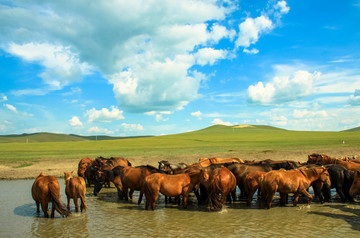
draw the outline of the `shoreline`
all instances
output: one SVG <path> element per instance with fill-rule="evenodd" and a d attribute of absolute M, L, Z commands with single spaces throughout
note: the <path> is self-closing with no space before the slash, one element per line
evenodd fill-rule
<path fill-rule="evenodd" d="M 167 160 L 173 163 L 178 163 L 182 162 L 187 163 L 191 163 L 198 162 L 200 158 L 209 158 L 213 157 L 226 158 L 239 158 L 245 160 L 254 160 L 256 161 L 268 159 L 277 160 L 292 160 L 298 162 L 306 162 L 308 154 L 317 153 L 323 153 L 333 157 L 340 158 L 347 156 L 359 155 L 359 150 L 355 150 L 354 148 L 343 148 L 341 149 L 329 149 L 321 151 L 264 151 L 250 154 L 236 153 L 229 153 L 206 155 L 184 155 L 168 158 L 165 156 L 139 157 L 140 156 L 126 158 L 132 163 L 133 166 L 144 165 L 151 165 L 157 168 L 158 164 L 158 161 Z M 0 180 L 34 179 L 42 172 L 47 175 L 51 175 L 59 178 L 63 176 L 63 172 L 74 171 L 74 175 L 77 176 L 77 170 L 80 159 L 65 159 L 57 160 L 51 159 L 53 160 L 45 160 L 34 162 L 30 166 L 20 167 L 15 167 L 20 165 L 18 164 L 10 164 L 0 165 Z M 24 160 L 22 164 L 27 163 Z"/>

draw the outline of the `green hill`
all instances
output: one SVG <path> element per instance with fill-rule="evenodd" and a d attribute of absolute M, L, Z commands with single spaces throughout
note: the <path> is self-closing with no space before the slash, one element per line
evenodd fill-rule
<path fill-rule="evenodd" d="M 356 127 L 354 128 L 349 129 L 347 130 L 343 130 L 346 132 L 353 132 L 360 131 L 360 127 Z"/>

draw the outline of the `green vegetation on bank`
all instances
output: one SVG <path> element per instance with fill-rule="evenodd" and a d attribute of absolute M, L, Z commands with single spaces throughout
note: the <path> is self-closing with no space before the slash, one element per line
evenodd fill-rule
<path fill-rule="evenodd" d="M 201 130 L 185 133 L 172 135 L 126 139 L 94 141 L 88 140 L 60 142 L 22 143 L 0 143 L 0 162 L 3 163 L 35 162 L 40 160 L 67 159 L 81 158 L 86 156 L 95 157 L 100 155 L 105 156 L 122 156 L 126 157 L 137 156 L 145 157 L 156 156 L 160 156 L 173 157 L 177 156 L 210 154 L 239 152 L 244 153 L 254 153 L 264 151 L 284 151 L 307 150 L 317 150 L 333 148 L 360 148 L 360 131 L 344 132 L 291 131 L 268 126 L 225 126 L 216 125 Z"/>

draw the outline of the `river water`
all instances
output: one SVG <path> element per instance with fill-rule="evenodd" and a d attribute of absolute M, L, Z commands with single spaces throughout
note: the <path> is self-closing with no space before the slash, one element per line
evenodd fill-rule
<path fill-rule="evenodd" d="M 47 219 L 36 214 L 36 207 L 31 195 L 31 187 L 34 180 L 13 180 L 11 181 L 0 181 L 0 237 L 108 237 L 112 236 L 123 237 L 223 237 L 343 237 L 360 237 L 360 203 L 344 204 L 336 202 L 322 204 L 314 202 L 310 205 L 300 204 L 296 207 L 289 206 L 285 207 L 278 207 L 276 200 L 270 210 L 258 209 L 258 205 L 255 200 L 251 207 L 246 207 L 245 202 L 237 202 L 224 206 L 222 212 L 208 212 L 205 206 L 196 206 L 196 199 L 192 196 L 188 209 L 184 210 L 175 204 L 165 205 L 161 194 L 155 211 L 144 211 L 144 204 L 137 206 L 137 196 L 133 202 L 118 201 L 114 188 L 103 189 L 97 198 L 92 195 L 92 188 L 88 189 L 86 198 L 89 210 L 83 213 L 75 213 L 64 219 L 57 212 L 55 219 Z M 60 179 L 61 191 L 61 201 L 66 202 L 64 181 Z M 73 202 L 70 209 L 74 211 Z"/>

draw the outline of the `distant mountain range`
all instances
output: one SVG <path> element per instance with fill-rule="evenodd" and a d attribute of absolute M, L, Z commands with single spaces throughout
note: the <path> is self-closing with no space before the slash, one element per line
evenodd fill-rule
<path fill-rule="evenodd" d="M 0 135 L 0 143 L 23 143 L 46 142 L 57 142 L 80 141 L 88 141 L 105 140 L 109 140 L 128 139 L 132 138 L 149 137 L 147 136 L 138 136 L 120 137 L 116 137 L 101 135 L 88 136 L 84 136 L 73 134 L 63 134 L 43 132 L 39 132 L 41 133 L 32 133 L 28 134 L 26 133 L 22 134 L 4 135 Z"/>
<path fill-rule="evenodd" d="M 88 136 L 84 136 L 73 134 L 62 134 L 54 133 L 43 132 L 39 133 L 4 135 L 0 135 L 0 143 L 23 143 L 46 142 L 57 142 L 80 141 L 113 140 L 126 139 L 147 137 L 152 137 L 150 136 L 138 136 L 120 137 L 116 137 L 101 135 Z M 268 131 L 287 130 L 271 126 L 259 125 L 243 125 L 231 126 L 215 125 L 202 129 L 196 131 L 188 132 L 186 133 L 201 133 L 199 134 L 208 133 L 216 133 L 233 132 L 238 130 L 249 131 Z M 353 132 L 360 131 L 360 127 L 344 130 L 344 132 Z"/>

